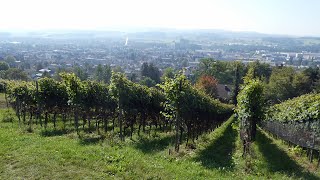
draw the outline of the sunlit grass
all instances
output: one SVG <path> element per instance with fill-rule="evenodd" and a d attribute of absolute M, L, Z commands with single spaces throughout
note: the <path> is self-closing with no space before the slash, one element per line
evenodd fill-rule
<path fill-rule="evenodd" d="M 169 149 L 173 149 L 173 134 L 160 132 L 147 134 L 143 134 L 139 137 L 135 134 L 131 140 L 128 136 L 125 142 L 121 142 L 116 133 L 109 132 L 105 134 L 99 134 L 95 132 L 78 134 L 70 129 L 64 130 L 49 128 L 45 130 L 35 125 L 33 133 L 26 132 L 27 126 L 18 127 L 17 119 L 13 122 L 0 122 L 0 179 L 109 179 L 113 178 L 128 179 L 266 179 L 319 178 L 320 174 L 314 175 L 308 173 L 289 157 L 278 145 L 274 145 L 272 140 L 260 133 L 253 147 L 253 155 L 246 160 L 242 159 L 242 151 L 237 129 L 237 125 L 232 117 L 219 128 L 208 134 L 200 136 L 195 143 L 196 150 L 186 147 L 185 141 L 181 146 L 181 152 L 169 154 Z M 268 156 L 267 152 L 271 154 L 282 155 L 286 158 L 285 164 L 277 164 L 276 157 Z M 293 174 L 288 168 L 294 167 L 298 175 Z M 1 109 L 0 118 L 3 119 L 5 110 Z"/>

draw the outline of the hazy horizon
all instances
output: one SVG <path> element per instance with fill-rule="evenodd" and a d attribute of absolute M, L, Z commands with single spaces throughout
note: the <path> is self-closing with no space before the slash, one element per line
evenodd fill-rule
<path fill-rule="evenodd" d="M 110 0 L 106 1 L 98 0 L 67 0 L 69 1 L 58 0 L 54 1 L 50 0 L 31 0 L 27 1 L 17 0 L 12 0 L 2 3 L 2 9 L 0 13 L 0 31 L 29 31 L 62 30 L 107 30 L 136 29 L 147 29 L 158 28 L 184 30 L 221 30 L 241 32 L 255 32 L 267 34 L 275 34 L 301 36 L 320 36 L 320 25 L 316 23 L 316 18 L 320 17 L 320 13 L 317 9 L 320 5 L 320 1 L 314 0 L 302 1 L 304 0 L 270 0 L 266 1 L 260 0 L 227 0 L 229 1 L 217 0 L 213 1 L 207 0 L 188 1 L 152 0 L 138 0 L 134 1 L 118 0 Z"/>

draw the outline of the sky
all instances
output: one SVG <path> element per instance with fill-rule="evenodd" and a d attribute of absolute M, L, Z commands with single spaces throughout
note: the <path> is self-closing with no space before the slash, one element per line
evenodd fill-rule
<path fill-rule="evenodd" d="M 298 35 L 299 36 L 320 36 L 320 23 L 318 22 L 320 18 L 320 0 L 0 0 L 0 31 L 21 30 L 37 30 L 60 29 L 65 30 L 69 29 L 76 30 L 107 30 L 113 28 L 123 28 L 124 30 L 129 27 L 148 27 L 184 29 L 216 29 L 236 31 L 252 31 L 271 34 Z"/>

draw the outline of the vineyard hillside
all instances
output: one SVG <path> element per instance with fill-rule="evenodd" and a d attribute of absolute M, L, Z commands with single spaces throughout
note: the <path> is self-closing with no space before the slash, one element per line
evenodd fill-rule
<path fill-rule="evenodd" d="M 93 133 L 86 135 L 78 136 L 76 132 L 57 130 L 50 126 L 46 131 L 37 128 L 31 133 L 27 131 L 27 127 L 18 127 L 17 118 L 12 122 L 0 122 L 0 129 L 0 179 L 83 179 L 87 178 L 102 179 L 118 178 L 123 179 L 219 179 L 293 179 L 320 179 L 320 173 L 306 159 L 298 157 L 293 150 L 289 149 L 281 142 L 260 131 L 257 134 L 257 139 L 253 146 L 254 158 L 243 160 L 242 155 L 241 143 L 237 132 L 238 128 L 235 118 L 231 118 L 213 132 L 201 136 L 196 142 L 196 149 L 183 146 L 178 154 L 169 154 L 173 146 L 173 134 L 161 133 L 146 135 L 139 137 L 135 136 L 131 139 L 127 138 L 125 143 L 116 138 L 109 139 Z M 5 120 L 8 115 L 7 109 L 1 109 L 0 118 Z"/>

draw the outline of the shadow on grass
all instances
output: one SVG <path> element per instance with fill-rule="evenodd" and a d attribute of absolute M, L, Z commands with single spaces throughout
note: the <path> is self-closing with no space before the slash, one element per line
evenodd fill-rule
<path fill-rule="evenodd" d="M 80 145 L 91 145 L 98 144 L 101 140 L 102 142 L 104 138 L 99 136 L 95 137 L 79 137 L 79 141 Z"/>
<path fill-rule="evenodd" d="M 204 167 L 211 169 L 216 168 L 220 168 L 233 169 L 235 164 L 232 158 L 233 151 L 235 148 L 235 144 L 237 136 L 237 132 L 236 130 L 232 128 L 231 124 L 229 124 L 227 128 L 223 131 L 221 136 L 219 137 L 211 143 L 204 149 L 200 151 L 198 156 L 195 159 L 196 161 L 200 161 Z"/>
<path fill-rule="evenodd" d="M 267 164 L 269 171 L 274 172 L 281 172 L 299 179 L 318 179 L 320 178 L 308 172 L 304 172 L 302 167 L 299 165 L 287 155 L 285 151 L 281 150 L 277 145 L 273 144 L 271 139 L 261 132 L 259 131 L 257 132 L 256 143 L 257 145 L 259 150 L 266 159 L 268 164 Z"/>
<path fill-rule="evenodd" d="M 174 136 L 172 135 L 164 137 L 163 138 L 149 139 L 144 138 L 139 140 L 140 141 L 136 143 L 135 148 L 143 152 L 144 153 L 151 153 L 158 152 L 163 150 L 170 145 L 173 140 Z"/>
<path fill-rule="evenodd" d="M 47 137 L 60 136 L 74 132 L 72 130 L 60 129 L 48 129 L 46 130 L 41 130 L 40 135 L 44 137 Z"/>
<path fill-rule="evenodd" d="M 81 134 L 78 135 L 79 139 L 79 144 L 82 145 L 92 145 L 100 143 L 98 142 L 103 142 L 106 138 L 105 136 L 96 134 L 83 134 L 79 135 Z"/>

